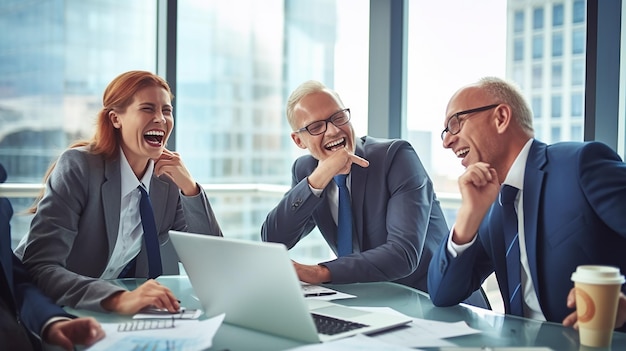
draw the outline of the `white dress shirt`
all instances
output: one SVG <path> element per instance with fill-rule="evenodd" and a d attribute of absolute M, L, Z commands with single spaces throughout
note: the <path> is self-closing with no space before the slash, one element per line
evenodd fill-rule
<path fill-rule="evenodd" d="M 534 139 L 531 138 L 522 149 L 513 163 L 503 184 L 514 186 L 520 190 L 515 200 L 515 206 L 518 217 L 519 244 L 520 250 L 520 258 L 522 269 L 521 281 L 524 293 L 523 306 L 525 317 L 540 320 L 546 320 L 541 310 L 531 277 L 526 249 L 525 240 L 523 202 L 523 188 L 525 171 L 529 150 Z M 471 242 L 461 245 L 455 244 L 452 240 L 453 227 L 448 238 L 447 247 L 448 251 L 454 258 L 461 254 L 475 242 L 476 236 Z"/>
<path fill-rule="evenodd" d="M 140 182 L 135 175 L 126 158 L 122 150 L 120 148 L 121 160 L 120 164 L 121 178 L 121 195 L 120 220 L 117 239 L 113 251 L 106 268 L 101 277 L 103 279 L 116 279 L 129 262 L 140 252 L 143 235 L 143 230 L 139 208 L 141 193 L 137 186 L 143 185 L 149 195 L 150 183 L 154 168 L 154 161 L 150 160 L 146 171 Z"/>

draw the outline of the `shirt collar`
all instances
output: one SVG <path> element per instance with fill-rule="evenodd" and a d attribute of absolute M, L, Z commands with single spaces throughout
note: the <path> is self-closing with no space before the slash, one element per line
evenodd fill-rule
<path fill-rule="evenodd" d="M 510 168 L 506 178 L 503 183 L 511 186 L 515 187 L 520 190 L 523 190 L 524 178 L 527 160 L 530 148 L 534 139 L 530 138 L 521 150 L 513 163 Z"/>
<path fill-rule="evenodd" d="M 122 197 L 126 196 L 131 192 L 135 190 L 139 185 L 143 185 L 147 192 L 149 193 L 150 185 L 154 169 L 154 161 L 150 159 L 145 173 L 141 180 L 142 181 L 138 180 L 133 171 L 122 149 L 120 147 L 121 161 L 120 167 L 121 177 L 121 193 Z"/>

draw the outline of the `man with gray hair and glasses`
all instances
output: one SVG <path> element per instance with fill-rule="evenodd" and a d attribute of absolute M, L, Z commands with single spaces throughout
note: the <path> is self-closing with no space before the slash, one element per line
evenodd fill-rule
<path fill-rule="evenodd" d="M 392 281 L 426 291 L 427 270 L 433 251 L 448 233 L 448 228 L 433 188 L 432 182 L 411 145 L 403 140 L 376 139 L 368 136 L 357 138 L 350 120 L 350 109 L 344 106 L 338 94 L 317 81 L 306 81 L 294 90 L 287 102 L 287 118 L 292 129 L 291 138 L 298 147 L 308 150 L 310 154 L 297 159 L 292 166 L 292 187 L 278 204 L 268 215 L 262 227 L 262 240 L 283 243 L 290 249 L 317 227 L 338 258 L 325 262 L 309 265 L 293 262 L 300 280 L 311 284 Z"/>
<path fill-rule="evenodd" d="M 442 138 L 444 148 L 450 149 L 466 169 L 458 181 L 462 201 L 452 231 L 436 252 L 429 270 L 429 292 L 434 305 L 447 306 L 461 302 L 494 271 L 507 314 L 548 321 L 576 327 L 575 298 L 571 276 L 579 265 L 606 265 L 618 267 L 624 274 L 626 267 L 626 165 L 614 150 L 599 142 L 562 142 L 549 145 L 534 138 L 531 109 L 515 85 L 495 77 L 487 77 L 457 90 L 448 103 Z M 626 287 L 622 286 L 616 322 L 619 331 L 625 331 L 626 311 Z"/>

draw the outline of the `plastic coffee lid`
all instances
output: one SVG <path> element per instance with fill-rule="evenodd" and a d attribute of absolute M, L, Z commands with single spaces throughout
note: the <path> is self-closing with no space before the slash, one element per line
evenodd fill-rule
<path fill-rule="evenodd" d="M 618 268 L 609 266 L 587 265 L 578 266 L 576 271 L 572 274 L 571 279 L 572 281 L 581 283 L 600 284 L 622 284 L 625 282 L 625 278 L 620 272 Z"/>

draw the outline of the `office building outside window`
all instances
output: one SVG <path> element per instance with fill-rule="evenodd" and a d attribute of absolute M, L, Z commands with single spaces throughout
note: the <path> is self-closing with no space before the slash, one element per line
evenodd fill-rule
<path fill-rule="evenodd" d="M 5 0 L 0 3 L 0 60 L 0 161 L 8 171 L 8 183 L 40 183 L 48 166 L 70 143 L 78 139 L 92 137 L 95 116 L 102 106 L 102 92 L 110 80 L 123 71 L 134 69 L 156 70 L 156 39 L 154 32 L 156 25 L 156 2 L 152 0 L 118 0 L 91 2 L 79 0 L 51 1 L 19 1 Z M 31 216 L 21 215 L 22 210 L 32 204 L 33 198 L 11 198 L 16 215 L 12 219 L 12 235 L 14 244 L 27 232 Z"/>

